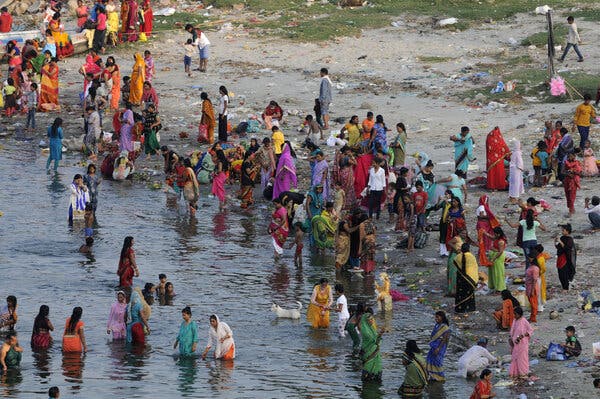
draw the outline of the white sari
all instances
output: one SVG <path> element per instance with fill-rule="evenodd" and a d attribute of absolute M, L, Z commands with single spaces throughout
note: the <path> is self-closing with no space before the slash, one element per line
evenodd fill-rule
<path fill-rule="evenodd" d="M 235 348 L 234 341 L 232 335 L 232 331 L 228 325 L 224 322 L 219 321 L 218 316 L 214 316 L 217 318 L 217 327 L 216 329 L 211 326 L 209 329 L 209 336 L 207 344 L 207 349 L 214 348 L 215 359 L 221 359 L 224 355 L 228 353 L 233 345 L 233 357 L 235 357 Z M 222 342 L 220 340 L 228 336 L 229 337 Z"/>

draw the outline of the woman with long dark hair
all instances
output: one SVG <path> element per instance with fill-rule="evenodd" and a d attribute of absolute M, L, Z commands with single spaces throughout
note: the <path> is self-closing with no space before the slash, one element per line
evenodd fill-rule
<path fill-rule="evenodd" d="M 536 230 L 538 226 L 542 231 L 546 231 L 545 227 L 542 223 L 535 219 L 534 212 L 532 209 L 527 209 L 526 212 L 525 218 L 517 223 L 512 223 L 505 218 L 507 224 L 514 228 L 519 228 L 520 225 L 522 229 L 522 241 L 521 245 L 524 255 L 526 268 L 528 268 L 530 264 L 531 251 L 537 244 Z"/>
<path fill-rule="evenodd" d="M 428 381 L 428 374 L 426 368 L 426 360 L 422 357 L 421 352 L 415 340 L 408 340 L 406 343 L 406 348 L 402 356 L 402 362 L 406 369 L 405 378 L 397 393 L 405 398 L 410 397 L 421 397 L 423 391 Z"/>
<path fill-rule="evenodd" d="M 32 348 L 37 349 L 47 349 L 52 342 L 52 338 L 49 332 L 54 330 L 54 328 L 48 317 L 49 315 L 49 307 L 46 305 L 41 305 L 38 314 L 35 319 L 32 332 L 31 343 Z"/>
<path fill-rule="evenodd" d="M 493 239 L 488 258 L 490 262 L 488 287 L 497 291 L 502 291 L 506 289 L 505 276 L 505 266 L 504 268 L 505 255 L 504 251 L 507 246 L 507 239 L 501 227 L 495 227 L 493 230 Z"/>
<path fill-rule="evenodd" d="M 120 256 L 119 265 L 117 273 L 120 279 L 119 286 L 122 288 L 131 288 L 133 284 L 133 277 L 139 277 L 139 271 L 136 262 L 134 249 L 133 248 L 134 240 L 132 236 L 127 236 L 124 240 Z"/>
<path fill-rule="evenodd" d="M 432 331 L 429 345 L 431 346 L 426 359 L 426 368 L 428 375 L 429 381 L 445 381 L 443 362 L 451 332 L 446 314 L 442 311 L 437 311 L 435 314 L 435 325 Z"/>
<path fill-rule="evenodd" d="M 54 161 L 54 171 L 56 172 L 58 168 L 59 162 L 62 158 L 62 147 L 63 131 L 62 126 L 63 120 L 60 118 L 56 118 L 51 126 L 48 127 L 47 132 L 47 136 L 49 139 L 49 155 L 47 161 L 46 168 L 47 172 L 50 168 L 51 162 Z"/>
<path fill-rule="evenodd" d="M 220 86 L 219 90 L 220 96 L 218 111 L 219 111 L 218 124 L 218 137 L 220 142 L 227 142 L 227 119 L 229 104 L 228 89 L 224 86 Z"/>
<path fill-rule="evenodd" d="M 493 316 L 497 323 L 497 327 L 500 329 L 507 330 L 511 328 L 514 320 L 514 309 L 520 305 L 517 299 L 513 296 L 509 290 L 506 289 L 501 292 L 502 304 L 493 314 Z"/>
<path fill-rule="evenodd" d="M 461 313 L 475 311 L 476 305 L 474 292 L 477 286 L 478 276 L 478 266 L 476 258 L 470 251 L 470 247 L 468 243 L 464 243 L 461 248 L 461 253 L 457 255 L 454 261 L 457 271 L 457 280 L 455 302 L 455 313 Z"/>
<path fill-rule="evenodd" d="M 84 332 L 84 324 L 81 320 L 83 309 L 80 307 L 74 307 L 72 314 L 66 321 L 63 337 L 62 348 L 63 352 L 87 352 L 87 347 Z"/>
<path fill-rule="evenodd" d="M 227 179 L 227 173 L 229 169 L 229 162 L 223 151 L 218 143 L 213 147 L 216 155 L 215 168 L 211 192 L 219 199 L 219 210 L 224 212 L 226 204 L 226 198 L 225 183 Z"/>

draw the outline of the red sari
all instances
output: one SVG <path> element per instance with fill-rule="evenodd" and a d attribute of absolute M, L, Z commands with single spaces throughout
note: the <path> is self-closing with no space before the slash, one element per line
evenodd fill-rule
<path fill-rule="evenodd" d="M 148 38 L 151 34 L 153 29 L 153 11 L 150 5 L 150 0 L 145 0 L 143 7 L 144 12 L 143 13 L 144 20 L 140 27 L 140 32 L 145 33 Z"/>
<path fill-rule="evenodd" d="M 574 204 L 576 197 L 576 193 L 580 186 L 580 176 L 582 172 L 582 168 L 581 163 L 577 160 L 570 161 L 566 160 L 564 164 L 565 172 L 565 177 L 563 181 L 563 184 L 568 208 L 571 213 L 575 212 Z"/>
<path fill-rule="evenodd" d="M 473 392 L 470 397 L 469 399 L 480 399 L 484 397 L 488 398 L 491 394 L 492 388 L 492 384 L 489 382 L 485 380 L 480 379 L 475 386 Z"/>
<path fill-rule="evenodd" d="M 504 159 L 510 152 L 510 151 L 498 127 L 495 127 L 488 135 L 486 141 L 486 159 L 487 179 L 486 188 L 492 190 L 504 190 L 507 188 L 506 175 L 504 164 Z"/>
<path fill-rule="evenodd" d="M 119 265 L 117 273 L 120 279 L 120 287 L 132 287 L 133 283 L 134 271 L 132 264 L 132 260 L 135 256 L 133 249 L 129 248 L 127 252 L 126 256 L 120 259 Z"/>
<path fill-rule="evenodd" d="M 373 159 L 373 154 L 369 153 L 358 156 L 356 160 L 356 165 L 354 168 L 354 188 L 357 199 L 360 198 L 360 194 L 367 185 L 368 182 L 369 172 Z"/>

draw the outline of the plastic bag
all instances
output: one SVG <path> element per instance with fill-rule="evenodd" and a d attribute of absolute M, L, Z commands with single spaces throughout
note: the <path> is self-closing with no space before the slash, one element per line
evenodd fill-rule
<path fill-rule="evenodd" d="M 566 360 L 566 358 L 565 353 L 563 348 L 560 344 L 554 343 L 550 343 L 548 349 L 546 356 L 546 360 L 551 361 L 562 361 Z"/>

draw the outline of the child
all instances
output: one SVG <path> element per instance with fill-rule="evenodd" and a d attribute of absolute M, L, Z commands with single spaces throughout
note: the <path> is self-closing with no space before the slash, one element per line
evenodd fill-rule
<path fill-rule="evenodd" d="M 408 229 L 408 238 L 407 253 L 411 253 L 414 248 L 414 241 L 417 230 L 417 216 L 415 212 L 415 208 L 410 195 L 402 197 L 403 201 L 404 209 L 404 219 Z"/>
<path fill-rule="evenodd" d="M 17 92 L 18 91 L 15 86 L 13 78 L 9 77 L 6 82 L 3 91 L 5 106 L 5 112 L 7 117 L 12 117 L 16 110 Z"/>
<path fill-rule="evenodd" d="M 92 203 L 88 202 L 85 207 L 84 216 L 84 220 L 85 224 L 84 233 L 85 237 L 92 237 L 93 235 L 93 231 L 94 215 Z"/>
<path fill-rule="evenodd" d="M 309 115 L 306 116 L 305 120 L 304 125 L 308 128 L 307 137 L 314 141 L 312 136 L 311 135 L 319 133 L 320 137 L 320 140 L 324 140 L 322 128 L 318 122 L 314 120 L 313 116 L 309 114 Z"/>
<path fill-rule="evenodd" d="M 482 371 L 480 375 L 480 379 L 475 386 L 473 391 L 469 399 L 484 399 L 493 398 L 497 396 L 492 390 L 493 385 L 491 384 L 492 374 L 491 370 L 486 368 Z"/>
<path fill-rule="evenodd" d="M 145 49 L 144 53 L 145 73 L 145 82 L 153 83 L 152 82 L 152 80 L 155 73 L 155 67 L 153 58 L 150 51 Z"/>
<path fill-rule="evenodd" d="M 567 326 L 565 330 L 566 336 L 566 340 L 564 345 L 560 345 L 565 349 L 565 356 L 568 358 L 573 357 L 577 357 L 581 354 L 582 349 L 581 345 L 576 335 L 575 336 L 576 331 L 574 326 Z"/>
<path fill-rule="evenodd" d="M 387 200 L 387 204 L 389 219 L 389 223 L 393 223 L 394 219 L 394 213 L 396 193 L 396 183 L 394 182 L 389 182 L 388 180 L 388 187 L 386 199 Z M 391 173 L 390 176 L 392 176 Z"/>
<path fill-rule="evenodd" d="M 54 386 L 50 388 L 48 392 L 48 395 L 50 399 L 56 399 L 60 397 L 60 392 L 58 387 Z"/>
<path fill-rule="evenodd" d="M 313 110 L 315 112 L 316 118 L 316 122 L 320 125 L 318 126 L 323 127 L 323 123 L 321 117 L 321 109 L 320 102 L 318 98 L 315 99 L 315 104 Z"/>
<path fill-rule="evenodd" d="M 289 249 L 292 249 L 295 244 L 296 247 L 294 258 L 294 265 L 298 267 L 302 267 L 302 255 L 304 235 L 304 228 L 302 222 L 295 222 L 294 225 L 295 232 L 294 241 L 290 246 Z"/>
<path fill-rule="evenodd" d="M 156 287 L 156 291 L 158 296 L 164 296 L 166 291 L 165 287 L 167 282 L 167 278 L 166 274 L 161 273 L 158 277 L 159 277 L 159 282 Z"/>
<path fill-rule="evenodd" d="M 197 47 L 193 45 L 193 43 L 192 39 L 188 39 L 186 43 L 184 45 L 184 65 L 185 73 L 187 73 L 188 77 L 191 77 L 191 69 L 192 57 L 196 54 L 197 48 Z"/>
<path fill-rule="evenodd" d="M 90 236 L 85 238 L 85 244 L 80 247 L 79 250 L 80 253 L 90 254 L 92 250 L 92 248 L 94 241 L 93 237 Z"/>
<path fill-rule="evenodd" d="M 345 331 L 346 324 L 350 317 L 348 309 L 347 300 L 346 296 L 344 294 L 344 288 L 342 284 L 336 282 L 335 287 L 335 291 L 339 296 L 336 302 L 336 307 L 334 310 L 339 313 L 338 332 L 342 338 L 346 336 L 346 329 Z"/>
<path fill-rule="evenodd" d="M 38 87 L 36 83 L 31 83 L 30 87 L 30 91 L 26 95 L 26 99 L 28 110 L 27 114 L 26 129 L 29 131 L 34 131 L 36 126 L 35 115 L 37 107 L 38 100 L 38 96 L 37 89 Z"/>
<path fill-rule="evenodd" d="M 547 169 L 548 165 L 548 159 L 547 146 L 546 142 L 542 140 L 538 142 L 536 146 L 531 153 L 530 156 L 532 159 L 532 165 L 534 169 L 534 187 L 540 187 L 544 185 L 543 181 L 544 181 L 545 174 L 544 169 L 548 170 Z"/>
<path fill-rule="evenodd" d="M 596 176 L 599 172 L 593 150 L 591 147 L 591 143 L 590 140 L 586 140 L 585 145 L 583 152 L 584 161 L 583 162 L 583 176 L 590 177 Z"/>
<path fill-rule="evenodd" d="M 414 205 L 414 212 L 417 217 L 417 226 L 416 226 L 419 231 L 424 231 L 425 227 L 426 219 L 426 214 L 425 214 L 428 201 L 428 194 L 424 191 L 423 182 L 419 180 L 415 184 L 416 192 L 412 194 L 412 197 Z"/>
<path fill-rule="evenodd" d="M 176 296 L 176 293 L 175 293 L 173 284 L 170 282 L 166 282 L 165 286 L 164 287 L 164 292 L 166 297 L 172 297 Z"/>

